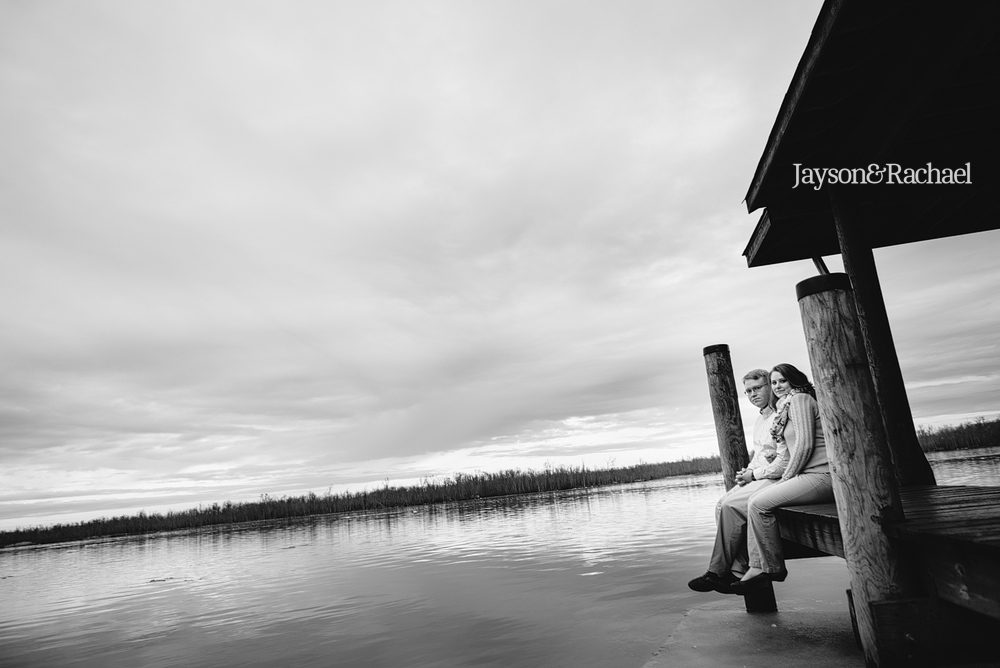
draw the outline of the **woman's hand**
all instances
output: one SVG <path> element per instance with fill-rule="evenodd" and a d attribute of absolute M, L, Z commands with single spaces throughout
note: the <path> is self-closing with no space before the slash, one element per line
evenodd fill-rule
<path fill-rule="evenodd" d="M 735 476 L 735 481 L 738 486 L 743 486 L 754 480 L 754 475 L 752 470 L 748 468 L 745 468 L 738 471 Z"/>

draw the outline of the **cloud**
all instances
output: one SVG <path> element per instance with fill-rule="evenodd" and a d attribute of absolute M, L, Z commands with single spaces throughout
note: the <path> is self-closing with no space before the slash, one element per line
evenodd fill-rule
<path fill-rule="evenodd" d="M 638 3 L 628 4 L 404 2 L 302 2 L 272 3 L 9 3 L 0 9 L 0 213 L 5 221 L 0 248 L 0 483 L 0 523 L 66 512 L 204 502 L 367 481 L 554 461 L 661 460 L 715 451 L 701 348 L 730 342 L 737 370 L 787 361 L 808 368 L 792 286 L 814 272 L 809 262 L 747 271 L 740 253 L 754 225 L 739 203 L 819 6 L 815 3 L 781 3 L 765 10 L 740 4 Z M 939 253 L 920 246 L 880 251 L 886 297 L 917 416 L 996 408 L 994 265 L 986 254 L 996 236 L 981 242 L 948 241 Z M 986 377 L 964 401 L 940 378 Z"/>

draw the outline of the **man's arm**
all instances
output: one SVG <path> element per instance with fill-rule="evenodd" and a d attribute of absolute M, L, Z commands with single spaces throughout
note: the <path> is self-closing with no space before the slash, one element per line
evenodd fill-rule
<path fill-rule="evenodd" d="M 777 454 L 774 460 L 757 470 L 755 474 L 758 479 L 763 479 L 767 478 L 774 479 L 780 479 L 786 469 L 789 459 L 789 451 L 786 444 L 782 443 L 777 446 Z"/>

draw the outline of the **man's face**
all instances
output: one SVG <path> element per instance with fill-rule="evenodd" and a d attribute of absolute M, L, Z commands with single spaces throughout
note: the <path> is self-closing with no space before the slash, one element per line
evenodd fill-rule
<path fill-rule="evenodd" d="M 749 379 L 744 381 L 744 388 L 747 396 L 751 403 L 759 409 L 762 409 L 769 404 L 771 396 L 771 392 L 768 380 L 763 378 L 757 379 Z"/>

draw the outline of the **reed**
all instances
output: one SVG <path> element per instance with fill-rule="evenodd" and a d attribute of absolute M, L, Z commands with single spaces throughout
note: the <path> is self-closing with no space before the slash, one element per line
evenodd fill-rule
<path fill-rule="evenodd" d="M 923 427 L 918 430 L 917 437 L 922 449 L 926 452 L 942 451 L 1000 446 L 1000 417 L 989 421 L 981 417 L 974 421 L 954 426 L 947 426 L 931 429 Z"/>
<path fill-rule="evenodd" d="M 165 514 L 141 512 L 135 515 L 104 518 L 82 522 L 0 532 L 0 548 L 24 544 L 45 544 L 105 537 L 125 536 L 229 524 L 443 503 L 482 498 L 557 491 L 643 481 L 672 476 L 720 472 L 721 466 L 718 455 L 671 462 L 594 470 L 584 466 L 551 468 L 540 471 L 509 470 L 489 473 L 459 474 L 441 481 L 424 480 L 420 485 L 402 487 L 388 486 L 366 491 L 319 495 L 312 493 L 303 496 L 274 498 L 264 494 L 258 501 L 235 503 L 229 501 Z"/>

